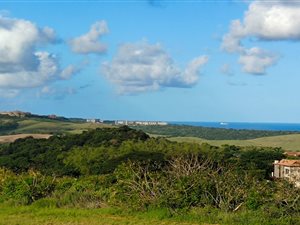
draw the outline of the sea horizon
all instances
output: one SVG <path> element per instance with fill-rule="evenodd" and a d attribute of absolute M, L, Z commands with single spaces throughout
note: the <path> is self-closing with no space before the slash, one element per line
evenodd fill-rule
<path fill-rule="evenodd" d="M 277 123 L 271 122 L 220 122 L 210 122 L 182 121 L 168 121 L 166 122 L 170 125 L 182 125 L 195 126 L 208 127 L 215 128 L 236 129 L 257 130 L 279 131 L 291 131 L 300 132 L 300 123 L 289 123 L 275 122 Z"/>

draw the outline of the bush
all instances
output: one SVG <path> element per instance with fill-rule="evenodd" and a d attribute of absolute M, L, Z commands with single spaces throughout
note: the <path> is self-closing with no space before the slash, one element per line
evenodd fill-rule
<path fill-rule="evenodd" d="M 56 183 L 55 178 L 48 176 L 44 176 L 39 173 L 36 173 L 32 171 L 27 174 L 17 175 L 8 176 L 4 181 L 2 185 L 2 197 L 5 199 L 12 199 L 24 204 L 30 204 L 35 201 L 42 198 L 47 197 L 54 191 Z"/>
<path fill-rule="evenodd" d="M 67 206 L 71 207 L 94 208 L 99 208 L 107 205 L 111 195 L 110 188 L 112 186 L 112 182 L 114 182 L 114 177 L 110 175 L 104 175 L 100 176 L 88 176 L 77 179 L 75 178 L 70 178 L 66 177 L 58 179 L 58 184 L 55 191 L 52 195 L 53 198 L 57 199 L 57 205 L 60 207 Z"/>

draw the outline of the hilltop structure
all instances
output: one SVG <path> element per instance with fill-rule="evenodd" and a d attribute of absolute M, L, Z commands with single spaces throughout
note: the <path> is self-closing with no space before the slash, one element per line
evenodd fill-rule
<path fill-rule="evenodd" d="M 89 123 L 103 123 L 103 120 L 99 119 L 86 119 L 86 122 Z"/>
<path fill-rule="evenodd" d="M 277 160 L 275 160 L 274 165 L 274 170 L 273 177 L 278 178 L 283 178 L 295 183 L 295 186 L 300 187 L 300 160 L 295 160 L 283 159 L 279 161 Z"/>

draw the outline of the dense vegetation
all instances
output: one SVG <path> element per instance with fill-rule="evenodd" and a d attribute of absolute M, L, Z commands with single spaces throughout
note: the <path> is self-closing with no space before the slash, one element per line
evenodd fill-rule
<path fill-rule="evenodd" d="M 300 132 L 288 131 L 277 131 L 255 130 L 249 130 L 243 129 L 239 130 L 235 129 L 215 128 L 205 127 L 194 126 L 178 125 L 168 125 L 166 126 L 140 126 L 135 128 L 142 130 L 147 133 L 172 137 L 197 137 L 209 140 L 244 140 L 265 137 L 283 135 L 296 134 Z"/>
<path fill-rule="evenodd" d="M 206 144 L 178 143 L 169 141 L 163 138 L 151 138 L 143 132 L 124 127 L 110 129 L 98 129 L 89 131 L 76 135 L 54 136 L 47 140 L 39 140 L 28 138 L 0 147 L 0 202 L 9 202 L 13 204 L 36 205 L 42 207 L 75 207 L 92 208 L 115 207 L 125 210 L 144 211 L 158 209 L 166 209 L 169 216 L 184 214 L 203 214 L 203 218 L 219 218 L 219 221 L 212 220 L 212 222 L 222 224 L 222 219 L 217 214 L 228 215 L 235 213 L 242 213 L 239 215 L 261 215 L 253 220 L 258 224 L 299 224 L 300 212 L 300 191 L 288 182 L 280 180 L 273 181 L 270 177 L 273 160 L 284 158 L 283 151 L 279 148 L 268 148 L 225 146 L 217 147 Z M 243 224 L 246 217 L 237 217 L 230 224 Z"/>
<path fill-rule="evenodd" d="M 18 127 L 18 123 L 16 121 L 6 120 L 1 120 L 0 118 L 0 134 L 8 132 L 13 130 L 17 128 Z"/>
<path fill-rule="evenodd" d="M 37 139 L 31 138 L 19 139 L 8 145 L 0 146 L 0 167 L 5 167 L 17 172 L 23 172 L 32 169 L 40 171 L 46 174 L 65 175 L 77 175 L 77 169 L 73 169 L 68 163 L 64 163 L 64 161 L 68 162 L 69 158 L 74 158 L 78 153 L 81 161 L 86 162 L 90 152 L 89 149 L 98 149 L 103 153 L 103 157 L 109 157 L 108 152 L 120 145 L 126 140 L 146 140 L 149 136 L 142 132 L 130 129 L 127 127 L 122 127 L 118 129 L 100 129 L 100 128 L 79 134 L 69 135 L 59 135 L 53 136 L 48 139 Z M 107 163 L 107 167 L 112 167 L 111 163 Z M 97 160 L 95 157 L 93 161 Z"/>

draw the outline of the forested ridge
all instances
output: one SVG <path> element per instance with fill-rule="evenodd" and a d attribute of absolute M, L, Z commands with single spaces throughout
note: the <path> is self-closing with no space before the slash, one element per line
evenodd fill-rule
<path fill-rule="evenodd" d="M 276 131 L 258 130 L 236 129 L 215 128 L 207 127 L 196 126 L 178 125 L 169 125 L 165 126 L 143 126 L 133 127 L 135 128 L 151 134 L 162 135 L 172 137 L 196 137 L 205 139 L 210 140 L 245 140 L 264 137 L 284 135 L 293 134 L 297 134 L 300 132 L 294 131 Z"/>
<path fill-rule="evenodd" d="M 153 209 L 167 209 L 171 216 L 180 213 L 188 213 L 196 209 L 205 209 L 207 214 L 220 212 L 231 213 L 238 211 L 242 214 L 248 212 L 261 215 L 261 218 L 254 218 L 261 224 L 298 224 L 300 216 L 300 190 L 287 181 L 281 180 L 273 180 L 270 175 L 273 169 L 273 160 L 284 158 L 283 150 L 279 148 L 239 147 L 226 145 L 218 147 L 205 144 L 181 143 L 171 142 L 164 138 L 150 138 L 146 133 L 125 127 L 97 129 L 74 135 L 57 135 L 50 138 L 41 140 L 30 138 L 21 139 L 10 144 L 0 145 L 0 198 L 0 202 L 12 202 L 16 204 L 33 204 L 48 207 L 84 207 L 95 208 L 111 206 L 120 208 L 124 210 L 143 211 Z M 241 217 L 239 221 L 246 219 Z"/>

